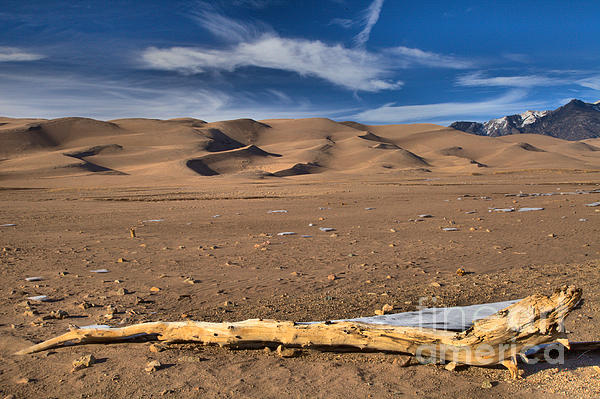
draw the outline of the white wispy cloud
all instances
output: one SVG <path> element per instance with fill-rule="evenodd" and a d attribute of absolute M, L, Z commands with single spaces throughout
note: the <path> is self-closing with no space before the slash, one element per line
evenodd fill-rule
<path fill-rule="evenodd" d="M 457 57 L 430 52 L 419 49 L 400 46 L 384 50 L 389 57 L 405 67 L 409 67 L 412 65 L 420 65 L 438 68 L 461 69 L 467 69 L 475 67 L 475 63 L 471 61 Z"/>
<path fill-rule="evenodd" d="M 268 25 L 264 23 L 256 21 L 244 21 L 231 18 L 223 14 L 215 5 L 204 2 L 199 2 L 196 7 L 189 12 L 190 17 L 200 26 L 208 31 L 214 36 L 226 41 L 233 42 L 239 42 L 252 40 L 267 32 L 271 32 L 272 28 Z"/>
<path fill-rule="evenodd" d="M 104 120 L 137 117 L 168 119 L 178 117 L 193 117 L 209 121 L 243 118 L 263 119 L 282 118 L 323 117 L 334 117 L 338 115 L 344 115 L 357 110 L 348 108 L 336 108 L 313 104 L 304 100 L 298 101 L 277 90 L 268 90 L 260 93 L 226 92 L 217 89 L 192 87 L 157 87 L 146 82 L 114 81 L 100 77 L 94 78 L 88 76 L 68 75 L 37 75 L 13 73 L 0 73 L 0 111 L 2 116 L 21 117 L 56 118 L 68 116 L 81 116 Z"/>
<path fill-rule="evenodd" d="M 264 35 L 255 41 L 239 43 L 228 49 L 209 49 L 178 47 L 162 49 L 151 47 L 142 52 L 142 59 L 147 66 L 156 69 L 171 70 L 189 73 L 200 73 L 211 69 L 231 71 L 248 66 L 277 69 L 294 72 L 304 76 L 314 76 L 351 90 L 376 91 L 401 88 L 402 82 L 387 80 L 391 70 L 386 61 L 381 56 L 358 49 L 349 49 L 339 45 L 329 45 L 320 41 L 312 41 L 300 39 L 288 39 L 270 35 Z"/>
<path fill-rule="evenodd" d="M 577 80 L 577 84 L 584 87 L 590 88 L 596 90 L 600 90 L 600 75 L 595 75 L 597 76 L 593 76 L 583 79 Z"/>
<path fill-rule="evenodd" d="M 39 60 L 45 58 L 44 55 L 28 52 L 24 50 L 18 48 L 12 47 L 0 47 L 0 62 L 13 62 L 34 61 Z"/>
<path fill-rule="evenodd" d="M 354 40 L 355 46 L 361 47 L 365 45 L 369 39 L 372 30 L 375 25 L 379 19 L 384 0 L 374 0 L 367 9 L 363 11 L 362 21 L 363 23 L 363 29 L 355 36 Z"/>
<path fill-rule="evenodd" d="M 475 72 L 475 73 L 463 75 L 457 78 L 456 83 L 461 86 L 474 87 L 480 86 L 485 87 L 495 86 L 496 87 L 512 87 L 529 88 L 539 86 L 555 86 L 573 83 L 573 80 L 569 80 L 564 78 L 552 77 L 541 75 L 502 76 L 490 77 L 485 76 L 482 72 Z"/>
<path fill-rule="evenodd" d="M 479 116 L 504 115 L 521 112 L 525 109 L 540 108 L 545 104 L 523 101 L 527 93 L 523 90 L 511 90 L 499 97 L 477 102 L 451 102 L 431 104 L 397 106 L 393 104 L 387 104 L 381 107 L 363 111 L 350 116 L 356 120 L 365 122 L 388 123 L 400 123 L 424 121 L 438 121 L 444 119 L 452 119 L 456 120 L 462 117 L 467 117 L 470 121 Z"/>

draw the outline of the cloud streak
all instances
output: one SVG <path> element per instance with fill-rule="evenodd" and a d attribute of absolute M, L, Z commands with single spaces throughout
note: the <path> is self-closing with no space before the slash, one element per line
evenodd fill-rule
<path fill-rule="evenodd" d="M 397 89 L 402 86 L 402 82 L 385 79 L 391 71 L 389 63 L 379 55 L 356 49 L 349 49 L 339 45 L 329 45 L 322 42 L 299 39 L 288 39 L 266 34 L 254 41 L 239 43 L 229 49 L 209 49 L 178 47 L 162 49 L 151 47 L 142 52 L 142 60 L 148 68 L 177 71 L 187 73 L 201 73 L 210 70 L 234 71 L 243 67 L 253 67 L 268 68 L 294 72 L 302 76 L 318 77 L 334 84 L 348 89 L 374 92 L 384 90 Z"/>
<path fill-rule="evenodd" d="M 354 40 L 354 44 L 358 47 L 364 47 L 368 41 L 372 30 L 375 25 L 379 19 L 384 0 L 374 0 L 367 9 L 363 11 L 363 15 L 362 19 L 364 26 L 362 30 L 355 36 Z"/>
<path fill-rule="evenodd" d="M 561 78 L 550 77 L 541 75 L 502 76 L 494 77 L 487 77 L 480 72 L 469 74 L 457 77 L 456 83 L 460 86 L 471 87 L 508 87 L 529 88 L 539 86 L 554 86 L 572 83 L 574 81 Z"/>
<path fill-rule="evenodd" d="M 497 115 L 503 115 L 522 112 L 525 109 L 529 109 L 543 105 L 522 101 L 525 97 L 527 93 L 522 90 L 511 90 L 499 97 L 478 102 L 453 102 L 418 105 L 411 105 L 397 106 L 393 104 L 387 104 L 381 107 L 360 112 L 353 115 L 351 117 L 364 122 L 389 123 L 400 123 L 424 121 L 438 121 L 445 118 L 457 120 L 461 117 L 468 117 L 470 121 L 478 116 Z"/>
<path fill-rule="evenodd" d="M 33 61 L 40 60 L 46 57 L 40 54 L 32 53 L 14 47 L 0 47 L 0 62 L 20 62 Z"/>
<path fill-rule="evenodd" d="M 452 56 L 438 54 L 436 53 L 424 51 L 417 48 L 411 48 L 400 46 L 385 50 L 389 57 L 394 59 L 405 67 L 409 67 L 415 65 L 419 65 L 436 68 L 465 69 L 473 68 L 476 65 L 471 61 Z"/>

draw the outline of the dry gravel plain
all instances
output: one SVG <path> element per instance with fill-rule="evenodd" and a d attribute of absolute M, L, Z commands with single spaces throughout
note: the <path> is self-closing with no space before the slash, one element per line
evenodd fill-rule
<path fill-rule="evenodd" d="M 531 171 L 468 176 L 423 173 L 389 176 L 330 176 L 325 180 L 316 175 L 257 179 L 221 177 L 200 177 L 175 186 L 165 179 L 152 184 L 126 177 L 102 176 L 4 182 L 0 191 L 0 226 L 0 242 L 0 395 L 15 398 L 180 397 L 231 398 L 237 397 L 418 398 L 587 398 L 600 396 L 600 355 L 592 352 L 567 354 L 564 365 L 522 365 L 524 380 L 511 381 L 503 368 L 467 367 L 449 372 L 441 365 L 402 365 L 394 354 L 300 351 L 298 358 L 281 358 L 273 352 L 175 344 L 156 347 L 147 342 L 74 346 L 18 357 L 13 352 L 66 331 L 69 325 L 107 324 L 116 326 L 155 320 L 233 321 L 259 317 L 289 320 L 322 320 L 370 315 L 387 303 L 399 312 L 414 310 L 421 304 L 428 306 L 465 305 L 520 298 L 532 293 L 550 294 L 559 285 L 574 284 L 584 289 L 584 304 L 566 319 L 570 340 L 599 340 L 600 208 L 585 205 L 600 200 L 600 193 L 572 194 L 600 189 L 600 173 Z M 72 372 L 72 361 L 90 353 L 98 360 L 88 368 Z M 525 212 L 495 212 L 489 208 L 540 207 L 544 210 Z M 150 360 L 158 360 L 164 367 L 151 373 L 144 370 Z M 38 303 L 25 298 L 45 294 L 51 301 Z M 548 196 L 510 196 L 506 194 L 552 193 Z M 69 316 L 54 319 L 60 309 Z M 336 230 L 323 233 L 318 227 L 329 227 Z M 26 281 L 26 277 L 42 277 L 41 281 Z M 131 239 L 129 228 L 135 227 L 136 237 Z M 459 266 L 469 273 L 457 276 Z M 278 236 L 287 230 L 298 234 Z"/>

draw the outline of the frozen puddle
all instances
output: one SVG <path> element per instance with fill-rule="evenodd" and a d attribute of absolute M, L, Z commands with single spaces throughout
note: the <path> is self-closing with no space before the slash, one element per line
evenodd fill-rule
<path fill-rule="evenodd" d="M 330 227 L 321 227 L 318 229 L 324 232 L 336 231 L 335 230 L 335 229 Z"/>
<path fill-rule="evenodd" d="M 441 230 L 446 231 L 456 231 L 460 230 L 458 228 L 454 228 L 450 227 L 451 228 L 444 228 Z"/>
<path fill-rule="evenodd" d="M 266 213 L 288 213 L 288 211 L 286 210 L 270 210 Z"/>
<path fill-rule="evenodd" d="M 281 232 L 277 234 L 279 236 L 283 236 L 294 235 L 298 234 L 295 232 L 288 231 L 286 232 Z"/>
<path fill-rule="evenodd" d="M 110 272 L 106 269 L 95 269 L 97 270 L 92 270 L 89 272 L 94 273 L 106 273 Z"/>
<path fill-rule="evenodd" d="M 0 227 L 13 227 L 17 225 L 13 223 L 6 223 L 8 224 L 4 224 L 0 225 Z"/>
<path fill-rule="evenodd" d="M 33 276 L 35 277 L 28 277 L 24 279 L 29 282 L 42 281 L 43 278 L 38 276 Z"/>
<path fill-rule="evenodd" d="M 589 204 L 585 204 L 586 206 L 591 207 L 595 207 L 600 206 L 600 201 L 596 202 L 594 202 Z"/>
<path fill-rule="evenodd" d="M 37 295 L 39 296 L 35 296 L 27 297 L 28 300 L 44 302 L 49 300 L 49 298 L 45 295 Z"/>
<path fill-rule="evenodd" d="M 518 209 L 518 212 L 523 212 L 536 211 L 540 211 L 545 209 L 542 207 L 526 207 Z"/>
<path fill-rule="evenodd" d="M 152 222 L 162 222 L 165 220 L 163 219 L 150 219 L 146 220 L 141 221 L 145 223 Z"/>
<path fill-rule="evenodd" d="M 509 212 L 513 212 L 516 210 L 513 208 L 491 208 L 490 207 L 489 212 L 505 212 L 503 213 Z"/>

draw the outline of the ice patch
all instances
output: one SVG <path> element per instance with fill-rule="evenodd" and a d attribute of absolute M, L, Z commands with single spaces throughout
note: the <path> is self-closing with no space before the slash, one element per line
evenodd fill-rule
<path fill-rule="evenodd" d="M 8 224 L 4 224 L 0 225 L 0 227 L 13 227 L 17 225 L 13 223 L 6 223 Z"/>
<path fill-rule="evenodd" d="M 420 218 L 430 218 L 434 217 L 430 214 L 422 214 L 417 216 Z"/>
<path fill-rule="evenodd" d="M 146 220 L 141 221 L 145 223 L 150 222 L 162 222 L 165 220 L 163 219 L 150 219 Z"/>
<path fill-rule="evenodd" d="M 518 209 L 518 212 L 523 212 L 536 211 L 540 211 L 545 209 L 542 207 L 526 207 Z"/>
<path fill-rule="evenodd" d="M 288 232 L 283 232 L 277 233 L 278 236 L 282 236 L 293 235 L 297 234 L 296 232 L 286 231 Z"/>
<path fill-rule="evenodd" d="M 456 228 L 444 228 L 441 230 L 446 231 L 457 231 L 460 229 Z"/>
<path fill-rule="evenodd" d="M 36 276 L 34 277 L 29 277 L 25 278 L 25 280 L 31 282 L 38 281 L 42 281 L 43 279 L 42 277 Z"/>
<path fill-rule="evenodd" d="M 28 300 L 44 302 L 49 300 L 47 296 L 45 295 L 37 295 L 39 296 L 35 296 L 27 297 Z"/>
<path fill-rule="evenodd" d="M 489 212 L 513 212 L 516 210 L 513 208 L 489 208 Z"/>
<path fill-rule="evenodd" d="M 92 270 L 89 272 L 94 273 L 106 273 L 110 272 L 106 269 L 95 269 L 97 270 Z"/>
<path fill-rule="evenodd" d="M 334 228 L 326 227 L 321 227 L 318 229 L 324 232 L 336 231 L 335 230 Z"/>
<path fill-rule="evenodd" d="M 288 211 L 286 210 L 270 210 L 266 213 L 288 213 Z"/>
<path fill-rule="evenodd" d="M 591 207 L 595 207 L 600 206 L 600 201 L 596 202 L 594 202 L 589 204 L 585 204 L 585 206 Z"/>

